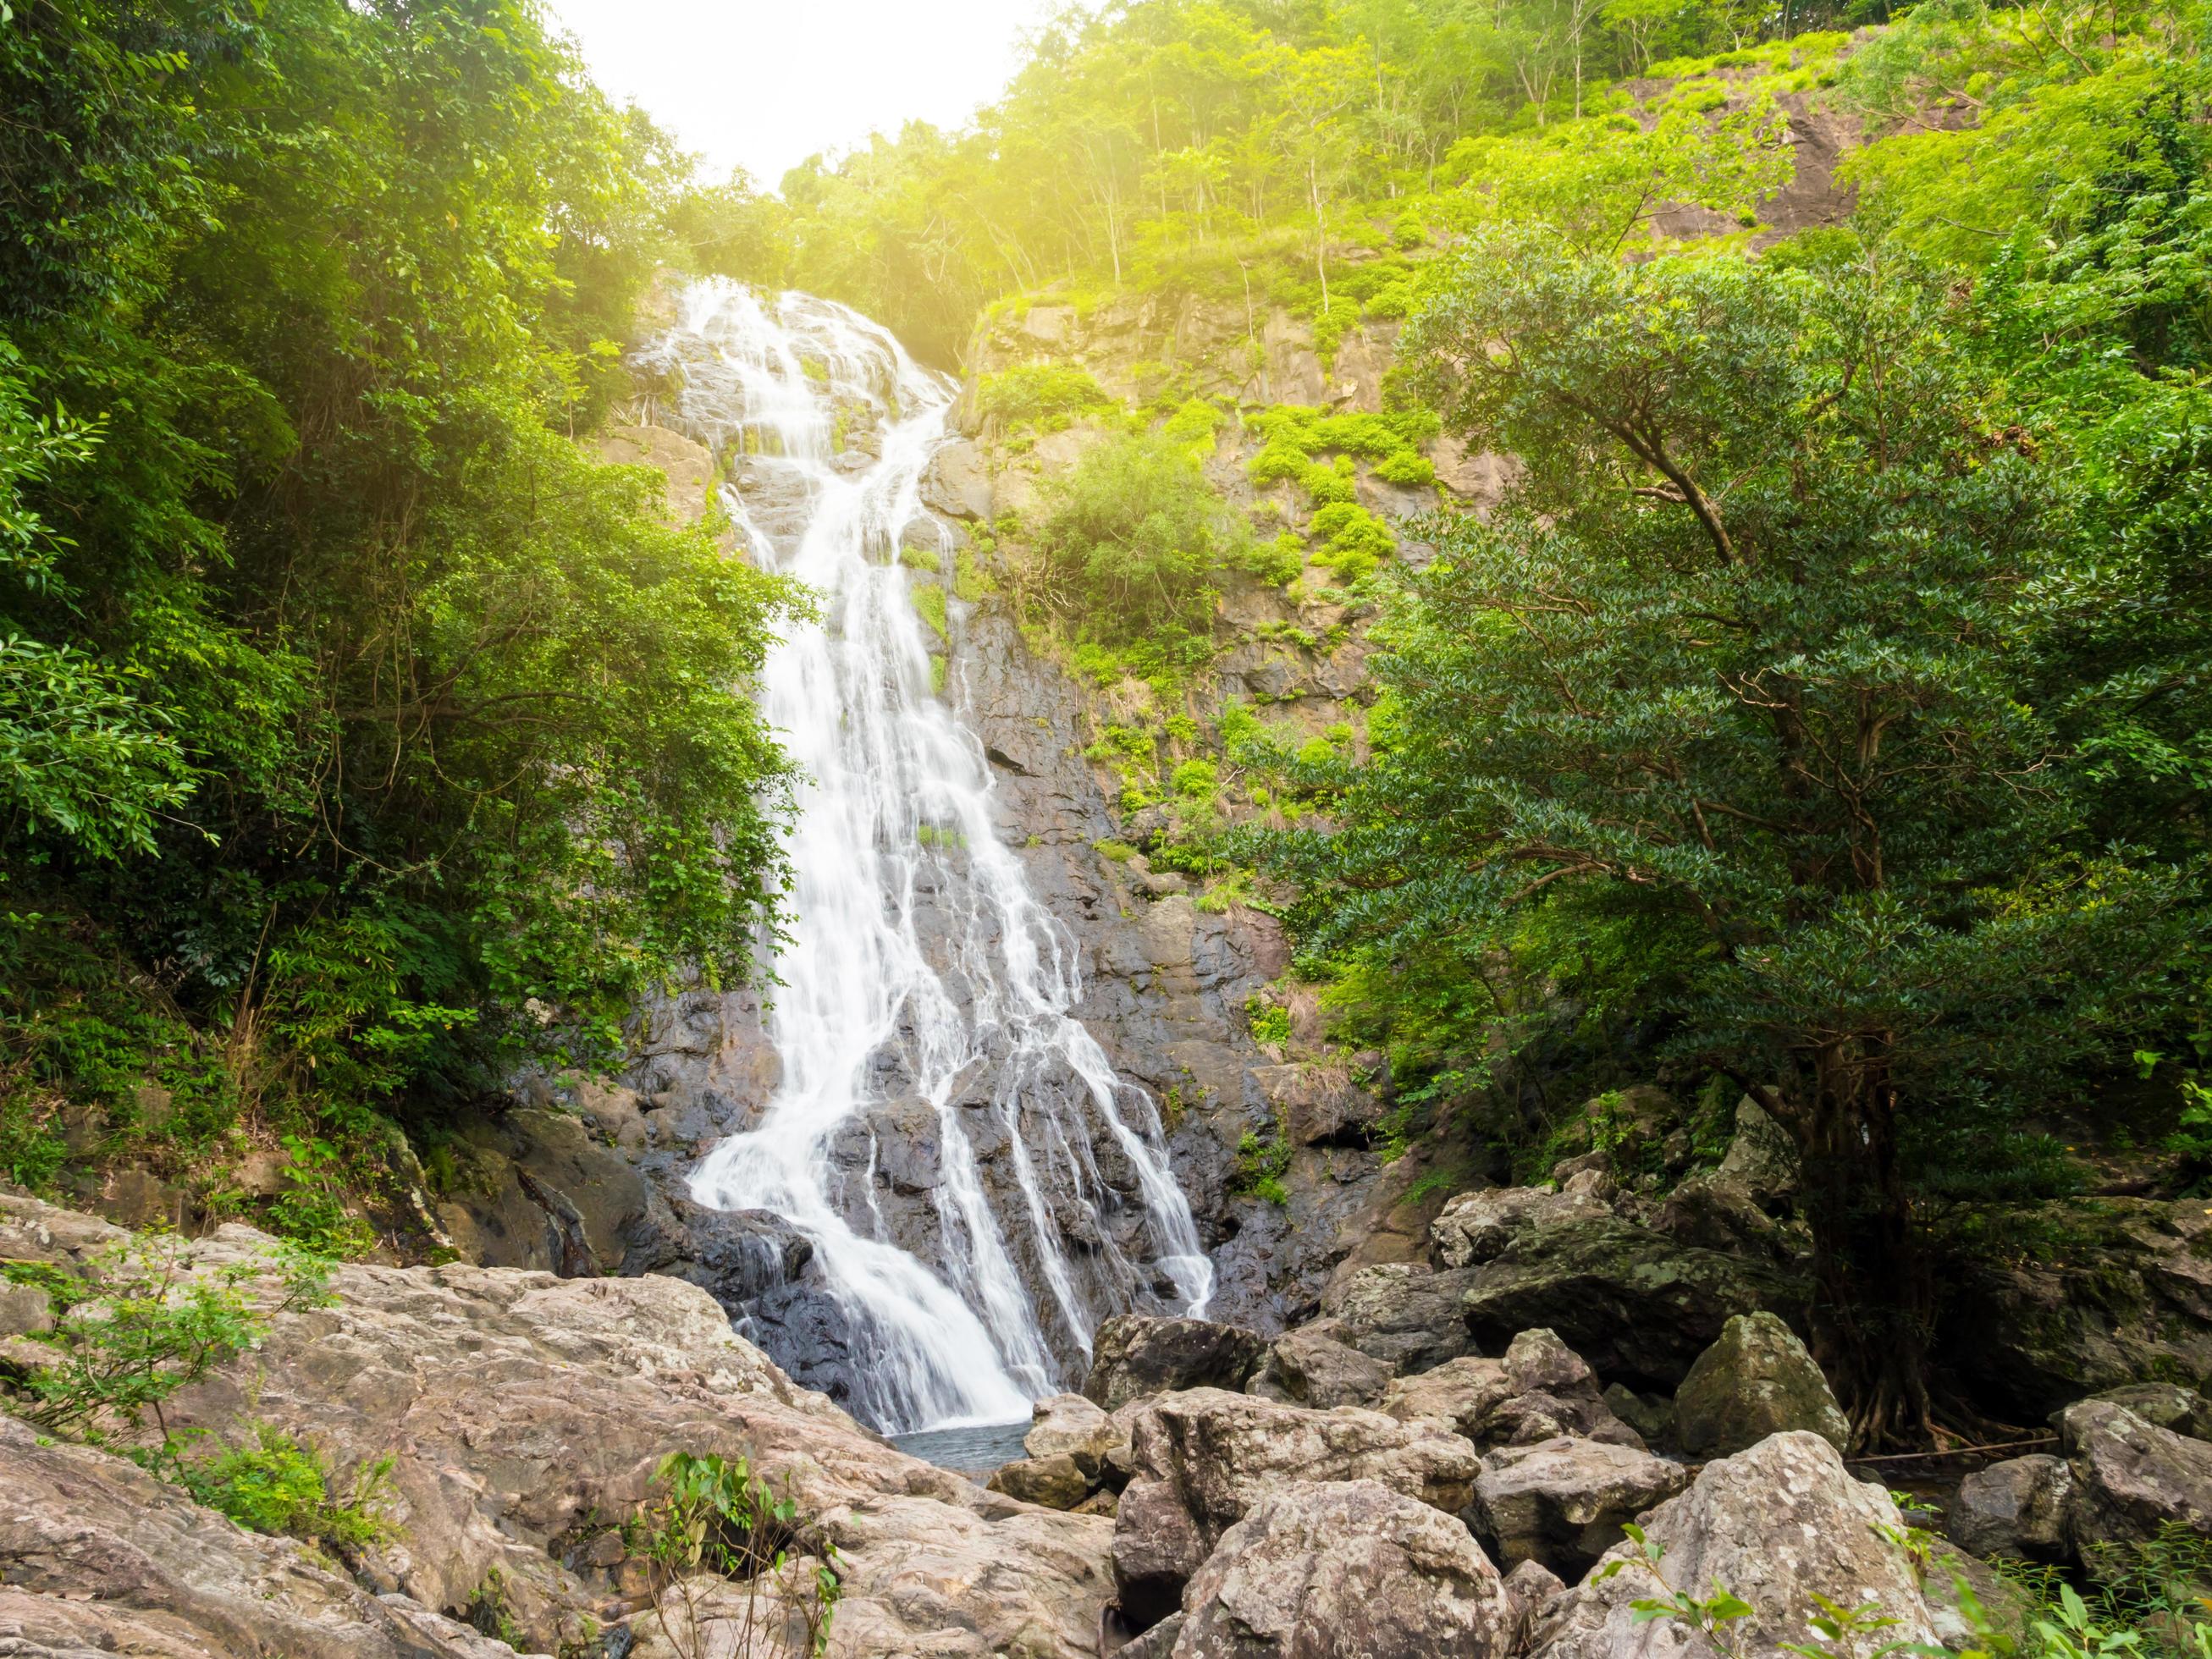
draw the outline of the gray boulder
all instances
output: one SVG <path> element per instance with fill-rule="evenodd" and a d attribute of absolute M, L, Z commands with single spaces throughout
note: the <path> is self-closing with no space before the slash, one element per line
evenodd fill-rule
<path fill-rule="evenodd" d="M 2196 1390 L 2173 1382 L 2151 1381 L 2124 1384 L 2100 1391 L 2090 1397 L 2118 1404 L 2151 1424 L 2195 1439 L 2212 1440 L 2212 1401 Z"/>
<path fill-rule="evenodd" d="M 1540 1562 L 1531 1558 L 1518 1564 L 1504 1575 L 1504 1588 L 1514 1620 L 1510 1651 L 1516 1655 L 1525 1653 L 1532 1644 L 1535 1632 L 1545 1613 L 1566 1588 L 1559 1577 Z"/>
<path fill-rule="evenodd" d="M 2200 1533 L 2212 1533 L 2212 1443 L 2184 1437 L 2146 1421 L 2117 1403 L 2086 1399 L 2059 1414 L 2058 1429 L 2074 1478 L 2068 1519 L 2075 1546 L 2086 1557 L 2100 1548 L 2149 1541 L 2166 1525 L 2179 1525 Z"/>
<path fill-rule="evenodd" d="M 240 1659 L 266 1654 L 317 1659 L 510 1659 L 512 1650 L 404 1595 L 373 1595 L 297 1543 L 248 1532 L 124 1459 L 79 1446 L 54 1443 L 13 1417 L 0 1415 L 0 1559 L 7 1562 L 6 1585 L 0 1588 L 0 1650 L 44 1659 L 117 1653 Z"/>
<path fill-rule="evenodd" d="M 994 1472 L 987 1484 L 988 1490 L 1000 1492 L 1020 1501 L 1054 1510 L 1071 1510 L 1081 1505 L 1091 1492 L 1091 1482 L 1072 1455 L 1062 1453 L 1010 1462 Z"/>
<path fill-rule="evenodd" d="M 1537 1226 L 1612 1214 L 1613 1182 L 1601 1171 L 1588 1170 L 1572 1176 L 1560 1189 L 1549 1187 L 1493 1188 L 1462 1194 L 1449 1200 L 1430 1228 L 1431 1257 L 1440 1269 L 1459 1268 L 1490 1261 L 1504 1250 L 1520 1233 Z"/>
<path fill-rule="evenodd" d="M 1471 1351 L 1474 1346 L 1461 1313 L 1462 1303 L 1473 1284 L 1473 1269 L 1435 1271 L 1422 1263 L 1395 1262 L 1371 1266 L 1353 1273 L 1335 1294 L 1332 1309 L 1344 1342 L 1402 1374 L 1425 1370 Z"/>
<path fill-rule="evenodd" d="M 1516 1334 L 1502 1359 L 1463 1356 L 1427 1372 L 1392 1381 L 1382 1399 L 1382 1410 L 1402 1421 L 1434 1423 L 1449 1428 L 1480 1446 L 1532 1443 L 1565 1434 L 1644 1449 L 1641 1438 L 1608 1408 L 1589 1367 L 1548 1328 Z"/>
<path fill-rule="evenodd" d="M 2057 1562 L 2070 1554 L 2069 1516 L 2074 1478 L 2069 1464 L 2060 1457 L 2038 1454 L 1998 1462 L 1965 1476 L 1945 1516 L 1945 1533 L 1960 1547 L 1982 1559 L 2002 1556 Z"/>
<path fill-rule="evenodd" d="M 1498 1257 L 1475 1268 L 1462 1304 L 1468 1327 L 1477 1345 L 1495 1349 L 1523 1329 L 1548 1327 L 1602 1375 L 1636 1385 L 1673 1389 L 1698 1356 L 1719 1337 L 1729 1318 L 1769 1305 L 1789 1305 L 1799 1298 L 1794 1286 L 1774 1269 L 1712 1250 L 1693 1248 L 1620 1218 L 1607 1216 L 1538 1226 L 1517 1237 Z"/>
<path fill-rule="evenodd" d="M 1696 1360 L 1674 1397 L 1676 1434 L 1681 1450 L 1695 1458 L 1711 1457 L 1746 1449 L 1771 1434 L 1799 1429 L 1818 1433 L 1845 1454 L 1850 1450 L 1850 1428 L 1820 1370 L 1795 1334 L 1772 1313 L 1761 1311 L 1729 1318 L 1718 1340 Z"/>
<path fill-rule="evenodd" d="M 1085 1396 L 1109 1412 L 1146 1396 L 1176 1390 L 1205 1388 L 1240 1389 L 1265 1358 L 1267 1340 L 1243 1328 L 1198 1319 L 1118 1315 L 1105 1321 L 1096 1333 L 1091 1367 L 1082 1390 Z"/>
<path fill-rule="evenodd" d="M 1469 1517 L 1477 1532 L 1493 1542 L 1498 1559 L 1510 1566 L 1534 1559 L 1562 1576 L 1577 1576 L 1624 1536 L 1622 1523 L 1681 1491 L 1689 1479 L 1684 1467 L 1629 1447 L 1561 1437 L 1531 1444 L 1503 1448 L 1485 1455 Z"/>
<path fill-rule="evenodd" d="M 1068 1455 L 1088 1479 L 1094 1483 L 1102 1478 L 1111 1454 L 1127 1443 L 1127 1436 L 1103 1409 L 1079 1395 L 1060 1395 L 1036 1402 L 1032 1408 L 1032 1425 L 1024 1439 L 1024 1449 L 1032 1461 Z"/>
<path fill-rule="evenodd" d="M 1175 1659 L 1315 1659 L 1322 1655 L 1358 1655 L 1364 1659 L 1425 1659 L 1441 1653 L 1500 1659 L 1509 1653 L 1515 1613 L 1496 1568 L 1455 1519 L 1371 1480 L 1337 1482 L 1294 1482 L 1267 1492 L 1227 1533 L 1188 1585 Z"/>
<path fill-rule="evenodd" d="M 1132 1420 L 1132 1478 L 1121 1496 L 1113 1538 L 1113 1566 L 1123 1609 L 1141 1626 L 1154 1622 L 1178 1607 L 1184 1586 L 1230 1528 L 1269 1490 L 1288 1480 L 1370 1480 L 1453 1516 L 1470 1499 L 1479 1465 L 1474 1449 L 1461 1437 L 1425 1425 L 1405 1425 L 1376 1413 L 1351 1407 L 1323 1412 L 1209 1389 L 1161 1395 L 1136 1411 Z"/>
<path fill-rule="evenodd" d="M 1381 1400 L 1392 1378 L 1391 1367 L 1329 1335 L 1334 1322 L 1323 1321 L 1282 1337 L 1271 1346 L 1266 1364 L 1249 1385 L 1250 1393 L 1325 1410 L 1344 1405 L 1374 1406 Z"/>
<path fill-rule="evenodd" d="M 1898 1622 L 1881 1632 L 1881 1641 L 1935 1645 L 1943 1638 L 1944 1613 L 1925 1592 L 1911 1561 L 1884 1531 L 1902 1528 L 1902 1519 L 1880 1484 L 1853 1480 L 1833 1446 L 1817 1434 L 1793 1432 L 1773 1436 L 1749 1450 L 1708 1464 L 1688 1490 L 1659 1506 L 1643 1522 L 1650 1543 L 1662 1548 L 1667 1583 L 1704 1595 L 1717 1582 L 1747 1602 L 1754 1612 L 1728 1627 L 1731 1650 L 1743 1659 L 1784 1659 L 1785 1644 L 1802 1644 L 1816 1592 L 1850 1608 L 1871 1601 Z M 1666 1593 L 1632 1547 L 1623 1543 L 1553 1605 L 1537 1633 L 1536 1659 L 1667 1659 L 1702 1650 L 1703 1644 L 1672 1619 L 1639 1620 L 1632 1603 Z"/>

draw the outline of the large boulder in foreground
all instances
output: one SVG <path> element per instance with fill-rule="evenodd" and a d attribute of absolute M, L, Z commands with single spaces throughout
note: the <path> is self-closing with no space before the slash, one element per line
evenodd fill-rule
<path fill-rule="evenodd" d="M 292 1541 L 250 1533 L 126 1461 L 82 1447 L 53 1443 L 12 1416 L 0 1415 L 0 1555 L 7 1578 L 0 1592 L 0 1652 L 60 1659 L 106 1653 L 249 1659 L 278 1654 L 301 1659 L 508 1659 L 513 1650 L 402 1595 L 374 1596 Z"/>
<path fill-rule="evenodd" d="M 1113 1565 L 1124 1612 L 1139 1626 L 1150 1625 L 1176 1609 L 1185 1585 L 1230 1528 L 1270 1489 L 1291 1480 L 1369 1480 L 1455 1516 L 1471 1498 L 1479 1462 L 1474 1448 L 1461 1437 L 1425 1425 L 1406 1425 L 1375 1412 L 1351 1407 L 1322 1412 L 1213 1389 L 1161 1395 L 1135 1413 L 1132 1426 L 1133 1477 L 1121 1495 L 1113 1535 Z"/>
<path fill-rule="evenodd" d="M 1889 1541 L 1883 1530 L 1901 1528 L 1903 1521 L 1881 1486 L 1852 1479 L 1833 1446 L 1816 1434 L 1793 1432 L 1773 1436 L 1748 1450 L 1709 1464 L 1687 1492 L 1659 1506 L 1644 1522 L 1649 1540 L 1664 1551 L 1662 1567 L 1668 1583 L 1703 1596 L 1719 1583 L 1752 1606 L 1753 1614 L 1728 1626 L 1731 1650 L 1744 1659 L 1784 1659 L 1785 1644 L 1805 1642 L 1815 1592 L 1850 1608 L 1871 1601 L 1898 1622 L 1882 1631 L 1880 1641 L 1931 1644 L 1942 1640 L 1942 1610 L 1929 1600 L 1905 1552 Z M 1703 1644 L 1670 1618 L 1639 1620 L 1632 1603 L 1665 1593 L 1626 1542 L 1552 1606 L 1538 1631 L 1534 1659 L 1667 1659 L 1702 1650 Z M 1626 1565 L 1603 1577 L 1616 1559 Z"/>
<path fill-rule="evenodd" d="M 2086 1554 L 2101 1546 L 2123 1546 L 2152 1540 L 2166 1526 L 2177 1525 L 2201 1534 L 2212 1533 L 2212 1444 L 2160 1428 L 2111 1401 L 2085 1400 L 2060 1413 L 2057 1427 L 2072 1468 L 2069 1522 L 2075 1545 Z"/>
<path fill-rule="evenodd" d="M 1241 1389 L 1266 1357 L 1267 1340 L 1247 1328 L 1200 1319 L 1118 1315 L 1105 1321 L 1096 1332 L 1091 1366 L 1082 1393 L 1109 1413 L 1143 1397 L 1170 1391 L 1205 1388 Z"/>
<path fill-rule="evenodd" d="M 1696 1360 L 1674 1396 L 1675 1429 L 1681 1451 L 1694 1458 L 1707 1458 L 1747 1449 L 1771 1434 L 1799 1430 L 1817 1433 L 1844 1454 L 1850 1450 L 1850 1427 L 1823 1374 L 1796 1334 L 1775 1315 L 1764 1310 L 1729 1318 L 1719 1339 Z"/>
<path fill-rule="evenodd" d="M 1735 1316 L 1801 1300 L 1787 1280 L 1772 1268 L 1712 1250 L 1692 1248 L 1625 1219 L 1609 1216 L 1540 1226 L 1520 1235 L 1497 1258 L 1475 1268 L 1462 1304 L 1466 1324 L 1479 1348 L 1498 1350 L 1522 1329 L 1549 1328 L 1603 1376 L 1638 1385 L 1673 1389 Z"/>
<path fill-rule="evenodd" d="M 361 1579 L 442 1613 L 470 1607 L 492 1585 L 532 1649 L 550 1653 L 642 1607 L 640 1565 L 624 1559 L 620 1525 L 653 1498 L 656 1466 L 672 1450 L 744 1457 L 837 1546 L 845 1586 L 830 1647 L 838 1656 L 1018 1649 L 1048 1659 L 1094 1655 L 1099 1620 L 1112 1590 L 1109 1521 L 1022 1506 L 889 1447 L 823 1397 L 798 1389 L 745 1340 L 708 1292 L 672 1278 L 558 1279 L 547 1273 L 455 1265 L 415 1269 L 343 1265 L 331 1279 L 331 1304 L 273 1314 L 262 1344 L 164 1407 L 172 1431 L 202 1430 L 214 1444 L 252 1444 L 257 1421 L 319 1449 L 345 1486 L 378 1459 L 394 1454 L 387 1512 L 399 1535 L 360 1558 Z M 0 1194 L 0 1257 L 70 1264 L 90 1245 L 84 1218 Z M 192 1271 L 260 1264 L 274 1241 L 232 1225 L 180 1248 Z M 314 1654 L 303 1638 L 244 1651 Z M 62 1562 L 57 1577 L 92 1571 Z"/>
<path fill-rule="evenodd" d="M 1565 1577 L 1577 1577 L 1625 1535 L 1622 1524 L 1681 1491 L 1689 1478 L 1683 1466 L 1627 1446 L 1560 1437 L 1531 1444 L 1504 1448 L 1486 1455 L 1470 1513 L 1477 1531 L 1493 1542 L 1499 1564 L 1510 1567 L 1532 1559 Z"/>
<path fill-rule="evenodd" d="M 1343 1482 L 1294 1482 L 1269 1491 L 1230 1529 L 1188 1585 L 1175 1659 L 1316 1659 L 1323 1655 L 1358 1655 L 1363 1659 L 1425 1659 L 1446 1653 L 1476 1659 L 1507 1659 L 1514 1612 L 1494 1565 L 1454 1518 L 1370 1480 Z"/>

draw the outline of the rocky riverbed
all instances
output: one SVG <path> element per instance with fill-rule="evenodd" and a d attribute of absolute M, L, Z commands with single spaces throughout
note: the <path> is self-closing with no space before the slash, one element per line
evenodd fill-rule
<path fill-rule="evenodd" d="M 337 1491 L 377 1468 L 374 1538 L 322 1549 L 245 1529 L 128 1457 L 152 1443 L 112 1416 L 52 1433 L 0 1414 L 0 1652 L 399 1656 L 768 1654 L 741 1636 L 762 1586 L 656 1577 L 639 1530 L 671 1452 L 743 1457 L 794 1510 L 841 1581 L 828 1651 L 851 1656 L 1418 1656 L 1620 1659 L 1697 1645 L 1686 1626 L 1638 1618 L 1631 1604 L 1676 1587 L 1724 1586 L 1752 1609 L 1730 1627 L 1732 1652 L 1779 1656 L 1819 1603 L 1875 1604 L 1905 1640 L 1962 1646 L 1976 1632 L 1968 1588 L 1988 1620 L 2018 1622 L 2017 1596 L 1981 1558 L 2066 1561 L 2175 1528 L 2212 1533 L 2212 1452 L 2203 1395 L 2172 1383 L 2123 1386 L 2066 1406 L 2049 1449 L 1979 1468 L 1940 1516 L 1901 1514 L 1872 1468 L 1844 1461 L 1842 1422 L 1819 1370 L 1785 1322 L 1766 1311 L 1726 1313 L 1665 1398 L 1642 1360 L 1632 1389 L 1547 1327 L 1525 1327 L 1494 1352 L 1471 1335 L 1482 1273 L 1528 1245 L 1521 1231 L 1474 1269 L 1449 1339 L 1409 1348 L 1407 1321 L 1333 1316 L 1273 1339 L 1214 1322 L 1124 1316 L 1104 1328 L 1085 1391 L 1040 1402 L 1023 1450 L 985 1484 L 905 1455 L 778 1370 L 701 1289 L 670 1276 L 579 1277 L 470 1265 L 337 1267 L 323 1297 L 290 1306 L 278 1297 L 273 1241 L 235 1225 L 190 1243 L 147 1238 L 27 1198 L 0 1196 L 0 1253 L 11 1265 L 0 1360 L 19 1413 L 84 1357 L 86 1307 L 57 1332 L 52 1310 L 135 1258 L 170 1263 L 167 1295 L 235 1279 L 261 1308 L 258 1336 L 161 1406 L 163 1428 L 194 1463 L 281 1435 L 322 1459 Z M 1446 1261 L 1509 1209 L 1535 1233 L 1585 1226 L 1584 1192 L 1472 1193 L 1447 1208 L 1431 1242 Z"/>

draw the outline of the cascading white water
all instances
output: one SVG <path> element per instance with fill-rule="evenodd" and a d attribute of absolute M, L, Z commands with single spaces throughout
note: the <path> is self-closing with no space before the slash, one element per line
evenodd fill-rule
<path fill-rule="evenodd" d="M 720 1143 L 691 1176 L 692 1196 L 719 1210 L 771 1210 L 805 1234 L 845 1328 L 854 1410 L 888 1431 L 1006 1421 L 1055 1387 L 1104 1312 L 1131 1306 L 1202 1312 L 1213 1277 L 1163 1148 L 1152 1103 L 1117 1078 L 1098 1043 L 1070 1012 L 1081 990 L 1073 939 L 1035 899 L 1019 860 L 995 832 L 985 748 L 933 689 L 930 651 L 909 584 L 941 578 L 902 566 L 900 546 L 920 537 L 951 552 L 945 530 L 921 507 L 920 482 L 940 443 L 953 386 L 914 362 L 890 335 L 845 307 L 799 294 L 771 297 L 712 280 L 691 287 L 660 357 L 681 372 L 678 419 L 723 456 L 750 457 L 725 499 L 753 558 L 807 582 L 822 597 L 822 623 L 795 627 L 769 657 L 760 689 L 763 712 L 805 775 L 789 847 L 794 883 L 769 1024 L 781 1079 L 755 1126 Z M 893 1240 L 876 1201 L 876 1141 L 858 1181 L 832 1161 L 832 1143 L 861 1121 L 872 1136 L 893 1097 L 935 1139 L 934 1237 L 921 1249 Z M 989 1179 L 970 1123 L 993 1141 Z"/>

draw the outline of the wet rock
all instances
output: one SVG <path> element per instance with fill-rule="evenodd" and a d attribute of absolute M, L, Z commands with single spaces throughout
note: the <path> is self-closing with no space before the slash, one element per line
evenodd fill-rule
<path fill-rule="evenodd" d="M 1449 1201 L 1431 1227 L 1431 1255 L 1438 1268 L 1457 1268 L 1487 1261 L 1502 1253 L 1519 1234 L 1537 1225 L 1610 1215 L 1613 1183 L 1606 1175 L 1592 1170 L 1575 1175 L 1561 1190 L 1544 1187 L 1497 1188 L 1462 1194 Z"/>
<path fill-rule="evenodd" d="M 987 1486 L 1023 1502 L 1060 1510 L 1073 1510 L 1091 1495 L 1091 1480 L 1072 1454 L 1060 1453 L 1008 1462 L 993 1474 Z"/>
<path fill-rule="evenodd" d="M 1141 1397 L 1172 1390 L 1206 1388 L 1240 1389 L 1264 1357 L 1267 1343 L 1258 1334 L 1238 1327 L 1197 1319 L 1123 1315 L 1107 1320 L 1095 1334 L 1093 1365 L 1083 1388 L 1085 1396 L 1109 1412 Z"/>
<path fill-rule="evenodd" d="M 1091 1484 L 1101 1479 L 1110 1455 L 1127 1443 L 1127 1431 L 1095 1403 L 1079 1395 L 1060 1395 L 1036 1402 L 1032 1407 L 1032 1425 L 1024 1440 L 1024 1449 L 1030 1459 L 1046 1459 L 1068 1455 Z"/>
<path fill-rule="evenodd" d="M 1462 1304 L 1474 1281 L 1471 1269 L 1435 1271 L 1424 1263 L 1383 1263 L 1353 1273 L 1335 1295 L 1331 1310 L 1345 1342 L 1401 1373 L 1419 1372 L 1469 1352 L 1473 1346 L 1462 1316 Z"/>
<path fill-rule="evenodd" d="M 1945 1534 L 1963 1549 L 1978 1557 L 2008 1556 L 2042 1561 L 2061 1561 L 2070 1553 L 2069 1521 L 2073 1481 L 2070 1467 L 2060 1457 L 2039 1454 L 2000 1462 L 1964 1477 L 1945 1516 Z"/>
<path fill-rule="evenodd" d="M 248 1532 L 125 1460 L 84 1447 L 51 1442 L 15 1418 L 0 1415 L 0 1559 L 7 1562 L 7 1585 L 0 1589 L 0 1647 L 27 1656 L 75 1656 L 115 1652 L 234 1659 L 278 1653 L 294 1659 L 494 1659 L 513 1651 L 403 1595 L 376 1596 L 325 1565 L 294 1541 Z"/>
<path fill-rule="evenodd" d="M 1322 1322 L 1279 1339 L 1270 1348 L 1264 1369 L 1254 1377 L 1249 1391 L 1324 1410 L 1344 1405 L 1374 1406 L 1379 1402 L 1392 1377 L 1389 1366 L 1328 1335 L 1334 1322 Z"/>
<path fill-rule="evenodd" d="M 1772 1433 L 1800 1429 L 1820 1434 L 1844 1454 L 1850 1450 L 1850 1429 L 1823 1374 L 1796 1334 L 1777 1316 L 1763 1311 L 1729 1318 L 1719 1339 L 1695 1361 L 1674 1396 L 1675 1431 L 1682 1451 L 1696 1459 L 1741 1451 Z"/>
<path fill-rule="evenodd" d="M 2200 1533 L 2212 1533 L 2212 1445 L 2156 1426 L 2113 1402 L 2087 1399 L 2060 1413 L 2057 1426 L 2073 1477 L 2069 1522 L 2075 1545 L 2086 1556 L 2100 1547 L 2122 1546 L 2154 1540 L 2164 1526 L 2179 1525 Z"/>
<path fill-rule="evenodd" d="M 1771 1269 L 1717 1252 L 1683 1246 L 1664 1236 L 1614 1216 L 1538 1226 L 1521 1235 L 1498 1257 L 1474 1269 L 1463 1306 L 1469 1333 L 1481 1346 L 1501 1346 L 1516 1332 L 1539 1326 L 1551 1328 L 1601 1374 L 1639 1386 L 1674 1387 L 1733 1316 L 1769 1305 L 1792 1305 L 1796 1299 L 1790 1282 Z"/>
<path fill-rule="evenodd" d="M 1471 1519 L 1477 1531 L 1494 1542 L 1498 1560 L 1509 1565 L 1534 1559 L 1562 1576 L 1577 1576 L 1624 1536 L 1621 1524 L 1682 1490 L 1688 1478 L 1683 1467 L 1633 1448 L 1560 1436 L 1530 1444 L 1504 1447 L 1486 1455 L 1475 1485 Z"/>
<path fill-rule="evenodd" d="M 1508 1652 L 1514 1612 L 1496 1568 L 1455 1519 L 1372 1480 L 1291 1483 L 1267 1492 L 1226 1534 L 1187 1588 L 1184 1620 L 1173 1652 L 1181 1659 L 1304 1659 L 1327 1653 L 1399 1659 L 1449 1653 L 1486 1659 Z"/>
<path fill-rule="evenodd" d="M 1183 1586 L 1226 1533 L 1271 1488 L 1290 1480 L 1371 1480 L 1449 1514 L 1456 1514 L 1470 1498 L 1478 1466 L 1474 1449 L 1458 1437 L 1426 1425 L 1409 1425 L 1355 1407 L 1324 1412 L 1205 1389 L 1160 1396 L 1141 1407 L 1132 1419 L 1132 1479 L 1121 1496 L 1114 1535 L 1114 1570 L 1123 1607 L 1141 1625 L 1161 1618 L 1178 1606 Z"/>
<path fill-rule="evenodd" d="M 1897 1622 L 1881 1632 L 1881 1640 L 1934 1645 L 1942 1639 L 1941 1609 L 1930 1601 L 1909 1558 L 1887 1539 L 1903 1522 L 1880 1484 L 1853 1480 L 1833 1446 L 1815 1434 L 1796 1432 L 1773 1436 L 1747 1451 L 1708 1464 L 1687 1491 L 1660 1505 L 1643 1523 L 1651 1543 L 1662 1548 L 1668 1581 L 1700 1593 L 1717 1582 L 1748 1603 L 1753 1613 L 1729 1626 L 1730 1648 L 1745 1659 L 1784 1659 L 1784 1644 L 1803 1643 L 1816 1592 L 1848 1608 L 1872 1602 Z M 1542 1659 L 1671 1659 L 1697 1644 L 1671 1620 L 1639 1620 L 1632 1604 L 1665 1591 L 1625 1544 L 1554 1603 L 1539 1631 L 1534 1652 Z M 1601 1577 L 1614 1559 L 1626 1565 Z"/>

